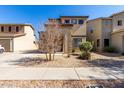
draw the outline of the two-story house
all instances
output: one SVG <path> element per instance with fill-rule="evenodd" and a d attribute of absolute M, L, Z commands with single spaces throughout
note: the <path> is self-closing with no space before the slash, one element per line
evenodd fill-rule
<path fill-rule="evenodd" d="M 21 51 L 32 50 L 37 49 L 37 45 L 35 43 L 34 28 L 33 29 L 32 25 L 28 24 L 0 24 L 0 45 L 2 45 L 5 49 L 6 52 Z"/>
<path fill-rule="evenodd" d="M 73 48 L 77 48 L 79 47 L 79 43 L 81 42 L 85 42 L 86 40 L 86 24 L 88 17 L 89 16 L 60 16 L 60 18 L 56 19 L 48 19 L 48 20 L 45 25 L 46 30 L 47 29 L 51 27 L 54 28 L 55 25 L 52 25 L 56 23 L 60 25 L 59 26 L 61 29 L 63 33 L 63 37 L 61 49 L 64 53 L 71 52 Z M 42 34 L 42 32 L 40 33 Z M 39 37 L 41 38 L 42 38 L 42 37 Z M 43 35 L 40 35 L 41 36 Z"/>

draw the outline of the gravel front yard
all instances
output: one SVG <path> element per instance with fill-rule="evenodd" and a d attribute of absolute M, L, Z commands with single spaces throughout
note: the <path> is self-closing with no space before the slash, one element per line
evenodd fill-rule
<path fill-rule="evenodd" d="M 101 85 L 105 87 L 103 88 L 124 88 L 124 80 L 89 80 L 91 81 L 87 80 L 83 80 L 77 81 L 79 80 L 75 81 L 77 80 L 68 80 L 60 81 L 62 80 L 58 81 L 57 80 L 51 81 L 46 80 L 48 81 L 36 80 L 28 80 L 20 81 L 14 80 L 10 81 L 6 80 L 4 81 L 0 81 L 0 88 L 84 88 L 90 85 Z"/>
<path fill-rule="evenodd" d="M 18 60 L 15 61 L 15 65 L 24 66 L 30 66 L 33 67 L 31 66 L 36 67 L 82 67 L 87 66 L 85 67 L 89 66 L 88 61 L 86 60 L 81 60 L 76 57 L 78 56 L 72 56 L 68 58 L 66 58 L 61 55 L 57 55 L 56 54 L 55 59 L 54 61 L 45 61 L 44 57 L 43 56 L 39 57 L 28 57 L 22 58 Z"/>
<path fill-rule="evenodd" d="M 68 58 L 66 58 L 61 55 L 57 55 L 56 54 L 55 59 L 54 61 L 45 61 L 45 57 L 43 56 L 29 57 L 25 57 L 18 60 L 15 60 L 14 64 L 19 66 L 34 67 L 114 67 L 112 66 L 117 67 L 124 67 L 124 60 L 122 59 L 118 60 L 112 59 L 114 58 L 104 57 L 100 57 L 102 56 L 98 57 L 96 55 L 94 60 L 93 58 L 91 61 L 79 59 L 78 56 L 79 55 L 72 55 Z"/>

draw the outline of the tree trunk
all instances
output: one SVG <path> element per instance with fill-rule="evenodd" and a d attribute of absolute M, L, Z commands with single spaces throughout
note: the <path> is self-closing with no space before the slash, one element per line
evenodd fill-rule
<path fill-rule="evenodd" d="M 55 53 L 54 51 L 53 56 L 53 60 L 54 62 Z"/>
<path fill-rule="evenodd" d="M 49 53 L 49 61 L 51 61 L 51 53 Z"/>
<path fill-rule="evenodd" d="M 48 57 L 46 52 L 46 59 L 48 62 Z"/>

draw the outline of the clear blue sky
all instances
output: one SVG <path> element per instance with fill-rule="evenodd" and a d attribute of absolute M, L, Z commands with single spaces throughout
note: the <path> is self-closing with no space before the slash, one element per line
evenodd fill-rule
<path fill-rule="evenodd" d="M 86 5 L 75 5 L 71 6 L 67 5 L 60 6 L 60 5 L 57 6 L 53 5 L 49 5 L 45 6 L 47 5 L 34 6 L 30 5 L 32 6 L 27 5 L 29 6 L 2 6 L 1 4 L 0 9 L 0 23 L 29 23 L 33 25 L 36 31 L 36 35 L 38 35 L 37 32 L 38 26 L 40 22 L 44 23 L 49 18 L 57 18 L 61 15 L 68 15 L 79 16 L 77 15 L 81 16 L 81 15 L 85 16 L 89 16 L 89 19 L 93 19 L 99 17 L 105 17 L 109 16 L 114 13 L 119 12 L 123 10 L 124 10 L 124 6 L 103 6 L 99 5 L 98 7 L 98 5 L 94 6 L 88 5 L 90 6 Z"/>

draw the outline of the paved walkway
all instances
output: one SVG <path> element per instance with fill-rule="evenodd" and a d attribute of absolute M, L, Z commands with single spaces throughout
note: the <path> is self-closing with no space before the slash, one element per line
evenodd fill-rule
<path fill-rule="evenodd" d="M 76 68 L 36 68 L 26 67 L 28 68 L 24 67 L 25 68 L 19 67 L 21 68 L 17 67 L 0 67 L 0 80 L 86 80 L 103 79 L 124 79 L 124 68 L 104 68 L 92 67 Z"/>

